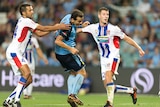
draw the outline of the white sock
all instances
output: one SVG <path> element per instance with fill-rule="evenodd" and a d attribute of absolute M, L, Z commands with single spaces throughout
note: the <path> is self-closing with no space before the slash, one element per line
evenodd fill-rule
<path fill-rule="evenodd" d="M 32 95 L 33 85 L 32 83 L 27 87 L 28 91 L 27 95 L 30 96 Z"/>
<path fill-rule="evenodd" d="M 27 81 L 24 77 L 21 77 L 19 82 L 18 83 L 16 88 L 18 89 L 16 89 L 15 102 L 20 101 L 20 97 L 22 93 L 24 88 L 25 88 L 25 85 Z"/>
<path fill-rule="evenodd" d="M 128 87 L 119 85 L 115 85 L 115 92 L 130 93 L 133 93 L 134 92 L 132 87 Z"/>
<path fill-rule="evenodd" d="M 110 84 L 109 82 L 106 86 L 106 89 L 108 98 L 108 102 L 109 101 L 111 105 L 113 105 L 114 93 L 114 83 L 112 82 Z"/>
<path fill-rule="evenodd" d="M 10 102 L 8 103 L 12 103 L 12 102 L 15 97 L 17 88 L 17 86 L 11 94 L 10 94 L 6 100 Z"/>

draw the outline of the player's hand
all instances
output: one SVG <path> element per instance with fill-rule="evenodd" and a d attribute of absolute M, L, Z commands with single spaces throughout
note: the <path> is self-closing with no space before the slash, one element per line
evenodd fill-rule
<path fill-rule="evenodd" d="M 141 48 L 139 51 L 139 55 L 142 57 L 143 57 L 145 53 Z"/>
<path fill-rule="evenodd" d="M 78 54 L 79 52 L 79 50 L 73 47 L 70 49 L 70 52 L 73 54 Z"/>
<path fill-rule="evenodd" d="M 68 30 L 72 27 L 71 26 L 70 24 L 66 24 L 60 23 L 62 24 L 58 24 L 60 30 Z"/>
<path fill-rule="evenodd" d="M 49 63 L 47 59 L 44 59 L 45 66 L 46 65 L 50 64 Z"/>
<path fill-rule="evenodd" d="M 85 21 L 82 25 L 82 27 L 85 27 L 89 25 L 91 23 L 89 21 Z"/>

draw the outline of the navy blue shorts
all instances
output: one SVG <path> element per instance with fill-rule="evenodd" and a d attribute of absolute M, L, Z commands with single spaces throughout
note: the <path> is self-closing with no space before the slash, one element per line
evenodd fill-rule
<path fill-rule="evenodd" d="M 66 70 L 64 71 L 69 71 L 73 70 L 74 71 L 78 71 L 84 67 L 85 65 L 80 56 L 78 55 L 69 54 L 65 55 L 60 55 L 56 54 L 57 61 L 58 59 L 61 64 Z"/>

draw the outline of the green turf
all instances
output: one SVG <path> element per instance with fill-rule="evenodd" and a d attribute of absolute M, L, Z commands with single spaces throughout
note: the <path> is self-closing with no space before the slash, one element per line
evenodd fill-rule
<path fill-rule="evenodd" d="M 67 97 L 67 95 L 65 94 L 53 93 L 35 92 L 34 91 L 32 99 L 23 99 L 23 95 L 21 98 L 21 101 L 22 107 L 70 107 L 66 101 Z M 133 105 L 132 102 L 131 97 L 127 94 L 115 94 L 114 105 L 114 107 L 160 107 L 160 97 L 152 95 L 138 95 L 138 101 L 136 105 Z M 84 106 L 80 106 L 83 107 L 103 107 L 104 104 L 106 99 L 106 95 L 105 93 L 103 94 L 88 94 L 83 96 L 79 96 L 80 99 L 84 102 Z M 0 101 L 2 105 L 3 100 L 9 95 L 9 92 L 0 92 Z M 0 105 L 0 106 L 1 107 L 3 106 Z"/>

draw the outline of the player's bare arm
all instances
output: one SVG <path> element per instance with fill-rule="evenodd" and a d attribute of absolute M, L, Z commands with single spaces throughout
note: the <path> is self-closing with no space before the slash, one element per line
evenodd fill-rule
<path fill-rule="evenodd" d="M 76 32 L 79 33 L 83 32 L 82 31 L 82 29 L 84 27 L 88 26 L 89 24 L 90 26 L 90 22 L 89 21 L 85 21 L 82 25 L 82 28 L 80 28 L 77 28 Z"/>
<path fill-rule="evenodd" d="M 46 32 L 48 32 L 58 30 L 69 30 L 71 26 L 69 24 L 65 24 L 61 23 L 62 24 L 56 24 L 52 26 L 43 26 L 39 24 L 38 25 L 36 29 L 39 30 Z"/>
<path fill-rule="evenodd" d="M 55 41 L 55 45 L 56 43 L 57 45 L 62 47 L 63 48 L 67 49 L 68 50 L 73 54 L 76 54 L 80 51 L 76 49 L 76 48 L 68 46 L 68 45 L 63 42 L 63 38 L 64 39 L 60 34 L 59 37 L 58 35 Z"/>
<path fill-rule="evenodd" d="M 82 28 L 77 28 L 76 31 L 76 33 L 81 33 L 82 32 Z"/>
<path fill-rule="evenodd" d="M 137 48 L 141 57 L 144 56 L 145 53 L 139 45 L 131 38 L 126 35 L 125 34 L 124 39 L 125 41 L 136 48 Z"/>
<path fill-rule="evenodd" d="M 47 32 L 39 30 L 35 30 L 33 33 L 36 35 L 42 37 L 40 36 L 44 36 L 50 33 L 49 31 Z"/>

